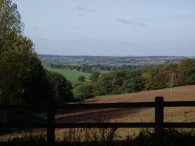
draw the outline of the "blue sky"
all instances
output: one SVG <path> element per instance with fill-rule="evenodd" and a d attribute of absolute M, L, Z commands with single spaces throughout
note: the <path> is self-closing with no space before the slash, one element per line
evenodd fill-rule
<path fill-rule="evenodd" d="M 129 56 L 151 56 L 156 55 L 195 56 L 195 0 L 14 0 L 12 1 L 18 5 L 18 8 L 25 26 L 24 34 L 32 39 L 35 45 L 35 49 L 37 53 L 45 54 L 68 55 L 78 55 Z"/>

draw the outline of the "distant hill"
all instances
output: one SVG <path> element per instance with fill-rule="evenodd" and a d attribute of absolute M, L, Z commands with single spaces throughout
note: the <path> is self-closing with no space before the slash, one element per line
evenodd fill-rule
<path fill-rule="evenodd" d="M 65 65 L 70 64 L 75 65 L 73 64 L 79 65 L 83 64 L 94 65 L 100 64 L 101 65 L 119 65 L 117 66 L 126 65 L 145 66 L 151 65 L 155 65 L 172 63 L 176 63 L 180 61 L 185 58 L 187 57 L 183 56 L 129 56 L 123 57 L 117 56 L 119 57 L 113 56 L 66 56 L 48 55 L 40 55 L 42 54 L 38 55 L 43 64 Z"/>

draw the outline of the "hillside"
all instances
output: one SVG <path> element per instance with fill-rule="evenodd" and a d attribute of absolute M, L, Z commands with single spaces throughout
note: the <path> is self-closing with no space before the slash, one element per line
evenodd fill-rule
<path fill-rule="evenodd" d="M 143 108 L 141 109 L 104 109 L 82 110 L 66 111 L 63 113 L 62 111 L 57 113 L 56 118 L 56 122 L 76 122 L 91 121 L 96 122 L 99 120 L 114 122 L 150 122 L 154 121 L 154 108 Z M 117 95 L 101 96 L 91 99 L 86 102 L 91 103 L 102 103 L 125 102 L 143 102 L 154 101 L 154 96 L 164 96 L 166 101 L 195 101 L 195 85 L 190 86 L 175 87 L 173 91 L 173 97 L 170 97 L 170 89 L 165 89 L 149 91 L 127 94 Z M 189 121 L 187 122 L 195 121 L 195 108 L 189 107 L 191 108 L 187 108 L 181 107 L 183 108 L 165 108 L 165 121 L 174 122 L 184 122 Z M 138 129 L 119 129 L 119 135 L 124 136 L 131 133 L 132 134 L 138 132 Z M 62 140 L 65 130 L 65 129 L 56 129 L 56 137 Z M 21 136 L 25 133 L 13 133 L 15 134 L 10 134 L 6 136 L 2 136 L 3 140 L 9 138 L 16 136 Z M 41 133 L 35 130 L 34 133 Z"/>
<path fill-rule="evenodd" d="M 142 108 L 138 109 L 104 109 L 82 110 L 77 110 L 66 112 L 66 114 L 62 112 L 57 115 L 56 117 L 58 122 L 72 122 L 93 121 L 97 121 L 100 117 L 110 121 L 126 122 L 135 121 L 146 121 L 146 122 L 155 120 L 154 119 L 154 108 Z M 170 97 L 171 90 L 169 89 L 165 89 L 149 91 L 127 94 L 118 95 L 100 96 L 93 99 L 91 99 L 87 100 L 87 103 L 100 103 L 133 102 L 145 102 L 154 101 L 155 97 L 158 96 L 164 96 L 165 101 L 195 101 L 195 85 L 191 86 L 175 87 L 173 90 L 173 97 Z M 195 108 L 189 107 L 191 108 L 182 107 L 180 108 L 166 108 L 165 111 L 165 121 L 180 121 L 189 120 L 187 121 L 195 120 L 194 113 L 195 115 Z"/>
<path fill-rule="evenodd" d="M 195 101 L 195 85 L 190 85 L 192 86 L 188 86 L 174 87 L 173 90 L 173 97 L 171 97 L 171 89 L 169 88 L 156 90 L 137 92 L 139 93 L 133 93 L 116 95 L 98 96 L 93 99 L 87 100 L 90 102 L 101 103 L 105 103 L 122 102 L 141 102 L 150 101 L 154 101 L 154 97 L 159 96 L 163 96 L 165 101 Z"/>
<path fill-rule="evenodd" d="M 77 81 L 79 76 L 83 76 L 87 79 L 85 80 L 88 81 L 91 74 L 88 73 L 75 70 L 61 69 L 53 68 L 46 66 L 44 66 L 45 69 L 51 72 L 55 72 L 60 74 L 64 76 L 66 79 L 74 82 Z"/>

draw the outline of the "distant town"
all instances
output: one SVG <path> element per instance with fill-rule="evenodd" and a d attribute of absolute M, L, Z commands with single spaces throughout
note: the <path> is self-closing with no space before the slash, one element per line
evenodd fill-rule
<path fill-rule="evenodd" d="M 84 64 L 93 65 L 114 65 L 121 66 L 125 65 L 140 66 L 145 66 L 156 65 L 173 63 L 177 63 L 182 60 L 182 59 L 187 58 L 187 56 L 128 56 L 124 57 L 118 56 L 120 57 L 112 56 L 67 56 L 49 55 L 44 55 L 40 54 L 38 55 L 43 64 L 65 65 L 80 65 Z M 188 57 L 194 59 L 195 57 Z"/>

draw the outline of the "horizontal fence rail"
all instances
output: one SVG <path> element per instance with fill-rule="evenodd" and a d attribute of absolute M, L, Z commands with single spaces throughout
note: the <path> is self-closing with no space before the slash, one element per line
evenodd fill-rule
<path fill-rule="evenodd" d="M 134 102 L 130 103 L 105 103 L 89 104 L 59 104 L 58 103 L 57 108 L 70 109 L 80 108 L 85 109 L 96 109 L 111 108 L 141 108 L 154 107 L 155 105 L 155 103 L 153 102 Z"/>
<path fill-rule="evenodd" d="M 82 108 L 89 109 L 106 108 L 139 108 L 146 107 L 144 108 L 151 107 L 155 107 L 155 102 L 132 102 L 130 103 L 105 103 L 81 104 L 57 104 L 55 105 L 55 109 L 63 108 L 66 109 Z M 38 105 L 32 104 L 34 105 L 31 104 L 27 105 L 0 105 L 0 110 L 18 110 L 23 109 L 32 110 L 42 110 L 46 111 L 48 107 L 48 104 Z M 164 107 L 186 107 L 195 106 L 195 101 L 164 101 L 163 104 Z"/>
<path fill-rule="evenodd" d="M 186 123 L 182 122 L 164 122 L 164 108 L 167 107 L 190 107 L 195 106 L 195 101 L 168 101 L 164 102 L 162 97 L 156 97 L 154 102 L 143 102 L 121 103 L 100 103 L 94 104 L 96 103 L 90 104 L 56 104 L 51 102 L 51 103 L 43 105 L 0 105 L 0 110 L 24 110 L 43 111 L 47 112 L 47 119 L 46 123 L 24 123 L 26 122 L 20 123 L 11 122 L 9 123 L 0 123 L 0 128 L 46 128 L 47 130 L 47 140 L 49 145 L 54 145 L 55 139 L 55 129 L 58 128 L 155 128 L 156 140 L 157 141 L 158 141 L 163 133 L 163 128 L 195 128 L 195 122 L 190 122 Z M 55 113 L 57 109 L 66 109 L 70 110 L 77 109 L 108 109 L 110 108 L 121 108 L 119 109 L 126 108 L 155 108 L 155 122 L 142 122 L 120 123 L 86 123 L 55 123 Z"/>
<path fill-rule="evenodd" d="M 0 105 L 0 110 L 25 110 L 40 111 L 47 111 L 48 109 L 48 104 L 43 104 L 45 105 Z"/>
<path fill-rule="evenodd" d="M 188 107 L 195 106 L 195 101 L 168 101 L 170 102 L 166 101 L 168 102 L 163 102 L 163 106 L 166 107 Z"/>

